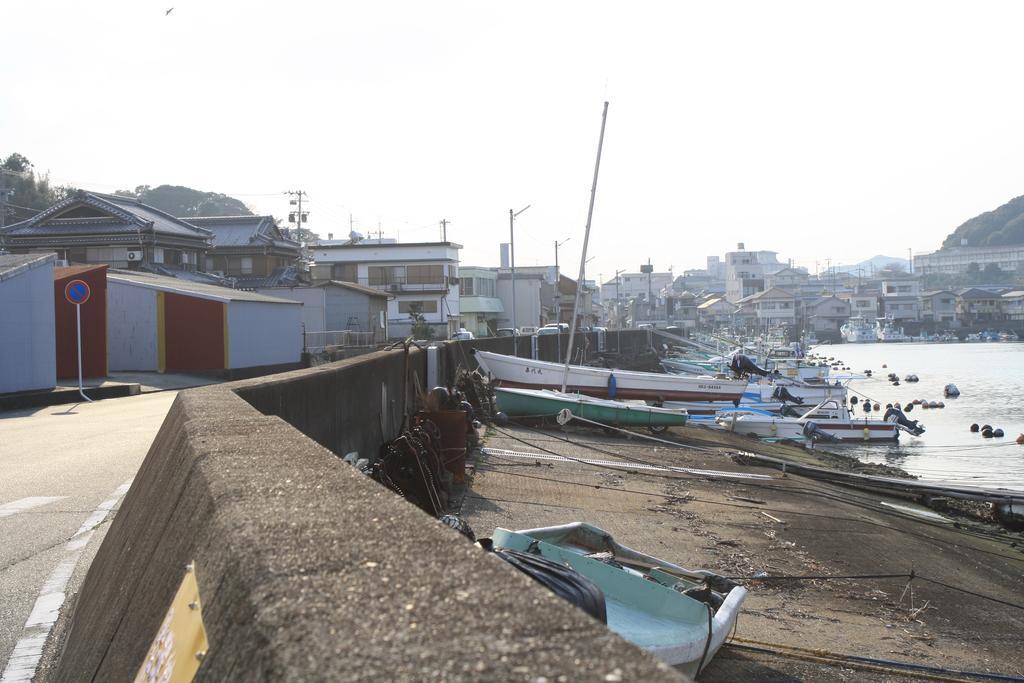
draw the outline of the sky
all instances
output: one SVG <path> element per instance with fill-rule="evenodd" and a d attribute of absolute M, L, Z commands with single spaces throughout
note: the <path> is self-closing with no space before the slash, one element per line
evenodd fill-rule
<path fill-rule="evenodd" d="M 886 254 L 933 251 L 956 225 L 1024 193 L 1024 89 L 1020 84 L 1019 28 L 1024 22 L 1024 3 L 1010 2 L 482 2 L 281 3 L 258 0 L 36 0 L 5 5 L 0 13 L 0 38 L 7 56 L 0 64 L 0 153 L 21 152 L 56 182 L 104 192 L 141 185 L 175 184 L 234 195 L 257 212 L 287 218 L 287 189 L 308 192 L 309 229 L 340 239 L 354 229 L 407 241 L 439 240 L 441 219 L 448 219 L 448 238 L 463 245 L 462 264 L 497 266 L 500 242 L 509 241 L 509 209 L 530 208 L 515 220 L 516 265 L 552 264 L 557 240 L 562 271 L 573 276 L 579 269 L 603 103 L 610 102 L 585 276 L 610 279 L 618 268 L 634 271 L 650 258 L 656 270 L 698 268 L 742 242 L 750 249 L 770 249 L 812 270 Z"/>

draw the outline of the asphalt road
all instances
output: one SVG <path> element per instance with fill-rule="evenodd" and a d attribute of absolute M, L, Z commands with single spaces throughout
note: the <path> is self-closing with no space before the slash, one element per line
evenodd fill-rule
<path fill-rule="evenodd" d="M 17 645 L 21 655 L 32 650 L 30 641 L 48 629 L 64 595 L 71 596 L 75 593 L 120 501 L 125 486 L 136 473 L 177 392 L 169 391 L 82 404 L 0 413 L 0 680 L 24 680 L 25 672 L 12 671 L 15 661 L 8 662 Z"/>

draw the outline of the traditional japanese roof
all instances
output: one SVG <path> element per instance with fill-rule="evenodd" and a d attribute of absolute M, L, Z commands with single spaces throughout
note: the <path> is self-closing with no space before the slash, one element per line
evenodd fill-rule
<path fill-rule="evenodd" d="M 57 203 L 33 217 L 3 229 L 4 238 L 44 238 L 58 236 L 80 237 L 94 235 L 129 234 L 144 232 L 200 240 L 208 242 L 212 236 L 211 231 L 191 224 L 130 197 L 87 192 L 80 190 L 73 195 Z"/>
<path fill-rule="evenodd" d="M 272 246 L 297 252 L 300 248 L 300 243 L 284 237 L 271 215 L 259 216 L 188 217 L 180 219 L 213 233 L 213 249 L 261 246 Z"/>
<path fill-rule="evenodd" d="M 957 297 L 963 299 L 991 299 L 1000 298 L 1003 290 L 994 291 L 978 288 L 968 288 L 959 290 L 956 293 Z"/>
<path fill-rule="evenodd" d="M 56 259 L 56 254 L 50 253 L 31 253 L 27 254 L 10 254 L 0 255 L 0 280 L 5 280 L 37 267 L 45 265 L 47 263 L 53 263 Z"/>
<path fill-rule="evenodd" d="M 796 299 L 795 295 L 789 291 L 778 287 L 774 287 L 767 290 L 753 294 L 740 300 L 738 303 L 743 303 L 757 301 L 765 299 L 769 300 L 776 299 Z"/>
<path fill-rule="evenodd" d="M 385 292 L 355 283 L 337 280 L 330 280 L 319 284 L 315 286 L 319 287 L 334 286 L 339 287 L 368 296 L 387 299 L 392 297 Z"/>

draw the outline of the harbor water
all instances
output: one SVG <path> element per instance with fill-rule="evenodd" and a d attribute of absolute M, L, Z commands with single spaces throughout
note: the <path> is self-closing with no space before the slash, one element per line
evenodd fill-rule
<path fill-rule="evenodd" d="M 818 345 L 811 353 L 840 360 L 856 375 L 871 369 L 873 377 L 850 382 L 851 391 L 882 405 L 898 402 L 905 406 L 915 399 L 945 402 L 945 409 L 923 409 L 916 405 L 907 416 L 924 424 L 928 431 L 919 438 L 902 433 L 898 445 L 873 445 L 841 447 L 843 451 L 866 462 L 891 464 L 922 478 L 989 487 L 1000 487 L 1024 490 L 1024 446 L 1014 442 L 1024 430 L 1024 343 L 953 343 L 937 344 L 901 343 Z M 1004 430 L 1005 437 L 987 439 L 968 430 L 972 422 Z M 944 398 L 943 386 L 955 383 L 961 392 L 960 398 Z M 887 378 L 889 373 L 897 373 L 900 386 L 893 386 Z M 914 384 L 902 381 L 909 374 L 916 374 L 920 380 Z M 856 414 L 863 415 L 858 404 Z"/>

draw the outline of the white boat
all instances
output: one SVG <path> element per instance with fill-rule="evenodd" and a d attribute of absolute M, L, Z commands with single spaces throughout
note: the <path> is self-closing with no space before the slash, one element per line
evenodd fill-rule
<path fill-rule="evenodd" d="M 738 401 L 747 387 L 747 379 L 735 380 L 618 370 L 595 367 L 569 365 L 565 391 L 603 398 L 660 402 L 671 401 Z M 565 365 L 476 350 L 474 354 L 482 369 L 503 387 L 561 390 Z"/>
<path fill-rule="evenodd" d="M 875 325 L 875 332 L 877 341 L 886 343 L 911 341 L 910 337 L 904 334 L 903 329 L 895 327 L 895 322 L 891 317 L 877 319 Z"/>
<path fill-rule="evenodd" d="M 753 435 L 762 438 L 793 438 L 805 436 L 808 424 L 812 423 L 820 431 L 832 438 L 842 441 L 868 442 L 897 440 L 901 430 L 919 436 L 925 429 L 915 423 L 900 424 L 895 416 L 888 419 L 876 419 L 868 416 L 856 417 L 842 404 L 830 398 L 798 417 L 776 415 L 760 411 L 736 411 L 720 414 L 715 420 L 719 427 L 743 434 Z"/>
<path fill-rule="evenodd" d="M 862 316 L 856 316 L 851 318 L 841 326 L 840 331 L 844 340 L 848 343 L 865 343 L 878 341 L 876 330 L 875 326 L 870 323 Z"/>

